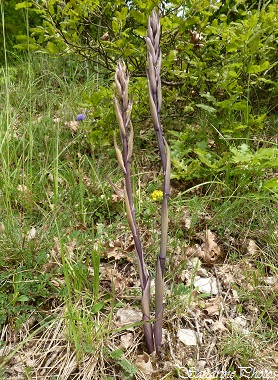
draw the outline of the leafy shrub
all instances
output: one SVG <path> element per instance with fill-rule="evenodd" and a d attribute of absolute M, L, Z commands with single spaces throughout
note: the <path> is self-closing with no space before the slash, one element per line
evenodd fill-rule
<path fill-rule="evenodd" d="M 273 157 L 273 150 L 256 152 L 257 147 L 252 144 L 253 134 L 264 130 L 269 114 L 274 113 L 278 102 L 278 88 L 276 79 L 277 65 L 277 38 L 278 30 L 277 3 L 266 1 L 255 2 L 236 0 L 223 3 L 216 0 L 184 1 L 156 1 L 161 13 L 163 57 L 162 81 L 164 102 L 161 116 L 166 135 L 170 132 L 172 136 L 172 159 L 175 179 L 211 179 L 217 176 L 236 176 L 245 166 L 250 179 L 255 173 L 255 166 L 262 165 L 261 170 L 269 170 L 264 166 L 269 166 Z M 145 33 L 148 16 L 155 5 L 152 0 L 126 2 L 122 0 L 102 4 L 98 1 L 65 1 L 51 0 L 47 2 L 30 1 L 17 4 L 18 9 L 32 9 L 44 21 L 30 30 L 32 36 L 20 35 L 17 49 L 31 49 L 53 54 L 75 54 L 77 58 L 88 60 L 92 72 L 99 76 L 101 83 L 90 96 L 84 93 L 83 104 L 91 111 L 93 123 L 87 124 L 87 138 L 93 146 L 109 145 L 115 119 L 111 106 L 114 91 L 111 85 L 117 59 L 124 58 L 131 76 L 131 89 L 134 94 L 135 124 L 148 118 L 145 91 Z M 253 152 L 252 157 L 264 156 L 264 164 L 261 159 L 256 165 L 250 161 L 246 164 L 247 151 Z M 193 114 L 201 119 L 198 126 L 190 125 Z M 238 160 L 239 153 L 246 142 L 248 149 Z"/>
<path fill-rule="evenodd" d="M 229 10 L 218 1 L 203 0 L 196 2 L 173 1 L 156 1 L 162 12 L 162 42 L 164 49 L 163 75 L 165 90 L 172 99 L 179 100 L 174 107 L 186 112 L 200 108 L 208 109 L 213 101 L 213 107 L 218 111 L 227 110 L 242 114 L 246 121 L 253 105 L 258 106 L 258 93 L 267 94 L 271 102 L 267 106 L 271 108 L 277 95 L 277 85 L 275 79 L 275 69 L 277 62 L 277 37 L 278 23 L 276 5 L 263 2 L 260 9 L 239 0 L 231 2 Z M 114 72 L 117 59 L 124 58 L 127 62 L 130 73 L 134 76 L 145 76 L 145 51 L 144 40 L 148 17 L 155 4 L 152 0 L 131 2 L 127 5 L 123 0 L 108 3 L 104 6 L 97 0 L 89 2 L 84 0 L 71 2 L 52 0 L 46 2 L 25 2 L 17 4 L 17 8 L 28 8 L 38 13 L 43 20 L 42 24 L 31 29 L 31 38 L 20 34 L 18 48 L 23 49 L 29 48 L 56 54 L 76 54 L 92 63 L 93 69 L 105 74 Z M 209 94 L 214 97 L 204 99 L 203 94 Z"/>

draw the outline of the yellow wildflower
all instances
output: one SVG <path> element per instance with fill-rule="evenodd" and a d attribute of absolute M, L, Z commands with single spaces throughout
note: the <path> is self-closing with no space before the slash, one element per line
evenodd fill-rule
<path fill-rule="evenodd" d="M 163 196 L 163 192 L 160 190 L 155 190 L 151 195 L 152 200 L 154 201 L 158 201 L 162 200 Z"/>

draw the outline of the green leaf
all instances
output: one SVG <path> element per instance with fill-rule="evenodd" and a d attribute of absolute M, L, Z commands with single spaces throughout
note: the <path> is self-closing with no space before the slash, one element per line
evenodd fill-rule
<path fill-rule="evenodd" d="M 245 110 L 247 105 L 247 102 L 243 100 L 244 101 L 235 102 L 232 106 L 231 108 L 234 110 Z"/>
<path fill-rule="evenodd" d="M 264 62 L 259 65 L 257 65 L 249 64 L 247 67 L 247 73 L 252 74 L 256 74 L 263 71 L 267 70 L 271 64 L 267 61 Z"/>
<path fill-rule="evenodd" d="M 31 2 L 25 1 L 20 3 L 19 3 L 15 5 L 15 10 L 17 10 L 31 7 L 33 4 Z"/>
<path fill-rule="evenodd" d="M 105 303 L 106 302 L 101 301 L 101 302 L 96 303 L 93 307 L 91 311 L 92 311 L 93 314 L 98 313 L 103 307 Z"/>
<path fill-rule="evenodd" d="M 211 294 L 209 293 L 202 293 L 197 296 L 200 298 L 206 298 L 211 297 Z"/>
<path fill-rule="evenodd" d="M 264 182 L 263 187 L 266 189 L 275 190 L 273 191 L 278 191 L 278 177 L 274 178 L 273 178 Z"/>
<path fill-rule="evenodd" d="M 134 19 L 135 20 L 142 24 L 148 25 L 147 24 L 147 19 L 148 21 L 147 15 L 146 15 L 139 11 L 135 10 L 132 9 L 130 12 L 131 15 Z"/>
<path fill-rule="evenodd" d="M 128 379 L 133 379 L 135 374 L 138 372 L 137 368 L 134 364 L 130 362 L 125 359 L 123 359 L 118 363 L 122 368 L 125 372 L 125 376 L 126 375 Z"/>
<path fill-rule="evenodd" d="M 239 46 L 238 45 L 237 43 L 233 42 L 229 44 L 226 46 L 226 51 L 229 52 L 233 52 L 237 51 Z"/>
<path fill-rule="evenodd" d="M 19 302 L 28 302 L 29 301 L 29 297 L 25 295 L 22 295 L 18 297 L 17 300 Z"/>
<path fill-rule="evenodd" d="M 110 357 L 116 361 L 120 360 L 124 353 L 121 349 L 117 349 L 115 350 L 111 352 L 110 352 L 109 356 L 110 354 Z"/>
<path fill-rule="evenodd" d="M 118 21 L 116 20 L 112 20 L 112 28 L 115 33 L 118 33 L 120 30 L 120 25 Z"/>
<path fill-rule="evenodd" d="M 49 41 L 47 44 L 47 49 L 50 53 L 54 54 L 57 53 L 57 47 L 53 42 Z"/>
<path fill-rule="evenodd" d="M 228 76 L 233 78 L 237 78 L 238 76 L 238 74 L 233 70 L 229 70 L 228 72 Z"/>
<path fill-rule="evenodd" d="M 216 111 L 217 110 L 213 107 L 203 104 L 196 104 L 196 106 L 210 113 L 215 113 Z"/>
<path fill-rule="evenodd" d="M 251 162 L 253 156 L 249 149 L 249 148 L 246 144 L 242 144 L 239 148 L 231 147 L 230 149 L 233 154 L 232 161 L 232 162 L 237 163 L 246 163 Z"/>
<path fill-rule="evenodd" d="M 117 17 L 117 19 L 121 20 L 123 22 L 125 21 L 127 17 L 128 9 L 127 7 L 122 7 L 120 13 L 119 11 L 115 11 L 117 12 L 115 13 Z"/>
<path fill-rule="evenodd" d="M 217 102 L 216 101 L 215 97 L 213 96 L 208 92 L 206 93 L 200 95 L 200 96 L 207 99 L 209 101 L 213 103 Z"/>
<path fill-rule="evenodd" d="M 135 31 L 132 31 L 141 37 L 145 37 L 146 35 L 146 29 L 142 27 L 143 28 L 137 28 L 133 30 Z"/>

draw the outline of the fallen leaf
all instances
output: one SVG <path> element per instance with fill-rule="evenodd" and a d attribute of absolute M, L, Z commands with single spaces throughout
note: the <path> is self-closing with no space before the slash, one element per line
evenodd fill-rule
<path fill-rule="evenodd" d="M 78 121 L 68 121 L 70 122 L 65 122 L 65 126 L 72 130 L 73 132 L 77 132 L 79 128 L 79 124 Z"/>
<path fill-rule="evenodd" d="M 219 320 L 215 322 L 211 325 L 211 328 L 210 326 L 211 331 L 216 332 L 214 331 L 219 331 L 221 332 L 229 330 L 226 328 L 221 320 Z"/>
<path fill-rule="evenodd" d="M 247 325 L 247 319 L 243 316 L 238 316 L 235 318 L 230 320 L 232 327 L 237 331 L 243 334 L 248 335 L 250 334 L 249 330 L 245 328 Z"/>
<path fill-rule="evenodd" d="M 116 292 L 117 293 L 121 293 L 127 287 L 129 280 L 126 276 L 122 275 L 119 271 L 113 268 L 110 268 L 105 266 L 104 269 L 103 273 L 105 273 L 108 279 L 112 282 L 113 282 L 114 289 Z"/>
<path fill-rule="evenodd" d="M 212 316 L 219 315 L 220 309 L 220 305 L 221 299 L 220 297 L 216 297 L 214 298 L 209 300 L 205 303 L 205 307 L 206 306 L 204 310 L 206 311 L 208 315 Z"/>
<path fill-rule="evenodd" d="M 115 260 L 119 260 L 126 257 L 127 256 L 125 252 L 123 252 L 123 250 L 118 247 L 109 247 L 111 248 L 107 248 L 107 257 L 109 258 L 113 257 Z"/>
<path fill-rule="evenodd" d="M 251 239 L 249 239 L 247 245 L 247 252 L 249 255 L 254 256 L 258 253 L 258 247 L 255 241 Z"/>
<path fill-rule="evenodd" d="M 235 289 L 231 289 L 232 297 L 233 301 L 238 302 L 239 301 L 239 297 L 237 291 Z"/>
<path fill-rule="evenodd" d="M 177 334 L 178 339 L 183 343 L 188 346 L 196 346 L 197 344 L 197 336 L 195 331 L 194 330 L 186 329 L 179 329 L 178 333 Z"/>
<path fill-rule="evenodd" d="M 145 375 L 145 379 L 151 379 L 151 374 L 152 376 L 153 370 L 152 363 L 151 363 L 149 355 L 146 353 L 141 354 L 143 355 L 138 355 L 135 361 L 135 364 L 138 369 Z"/>
<path fill-rule="evenodd" d="M 202 264 L 199 258 L 197 257 L 194 257 L 190 258 L 187 262 L 187 268 L 190 269 L 194 270 L 195 272 L 199 270 L 200 269 Z"/>
<path fill-rule="evenodd" d="M 218 272 L 219 277 L 221 280 L 221 284 L 226 288 L 230 286 L 231 284 L 235 282 L 233 275 L 229 272 L 229 270 L 230 268 L 224 265 L 222 268 L 218 268 L 217 272 Z"/>
<path fill-rule="evenodd" d="M 277 284 L 277 279 L 275 277 L 271 276 L 267 277 L 264 279 L 264 280 L 266 284 L 271 286 Z"/>
<path fill-rule="evenodd" d="M 108 41 L 110 37 L 109 36 L 109 32 L 107 32 L 103 34 L 100 38 L 102 41 Z"/>
<path fill-rule="evenodd" d="M 125 309 L 121 309 L 117 310 L 115 317 L 116 317 L 116 323 L 120 326 L 122 326 L 137 323 L 142 321 L 142 316 L 143 318 L 142 312 L 138 310 L 129 308 L 123 308 Z"/>
<path fill-rule="evenodd" d="M 204 293 L 209 293 L 213 295 L 217 295 L 218 293 L 217 282 L 215 277 L 204 278 L 202 277 L 196 276 L 194 280 L 194 287 L 197 288 L 198 288 L 199 292 Z"/>
<path fill-rule="evenodd" d="M 26 185 L 21 185 L 21 184 L 17 186 L 17 190 L 20 192 L 24 193 L 26 196 L 28 193 L 28 189 Z"/>
<path fill-rule="evenodd" d="M 27 234 L 26 239 L 29 241 L 33 240 L 35 238 L 36 234 L 36 229 L 34 226 L 32 227 L 31 228 Z"/>
<path fill-rule="evenodd" d="M 133 344 L 134 340 L 134 336 L 132 332 L 129 332 L 120 336 L 120 348 L 125 350 L 129 348 Z"/>
<path fill-rule="evenodd" d="M 186 257 L 190 257 L 194 256 L 196 257 L 203 258 L 203 252 L 200 245 L 196 244 L 192 247 L 193 246 L 189 246 L 185 247 L 185 252 L 184 252 Z"/>
<path fill-rule="evenodd" d="M 196 364 L 196 373 L 199 373 L 204 371 L 205 370 L 206 360 L 199 360 Z"/>
<path fill-rule="evenodd" d="M 183 214 L 181 218 L 181 223 L 184 229 L 187 231 L 190 229 L 191 225 L 191 220 L 189 210 L 187 208 L 183 208 Z"/>
<path fill-rule="evenodd" d="M 213 264 L 218 258 L 221 254 L 221 250 L 215 240 L 215 236 L 210 230 L 206 230 L 204 241 L 204 249 L 203 254 L 204 252 L 203 258 L 204 262 L 208 264 Z"/>

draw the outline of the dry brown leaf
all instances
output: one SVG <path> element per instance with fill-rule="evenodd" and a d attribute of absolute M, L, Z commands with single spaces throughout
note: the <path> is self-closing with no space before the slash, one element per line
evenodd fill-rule
<path fill-rule="evenodd" d="M 215 295 L 219 294 L 218 293 L 218 290 L 216 278 L 215 277 L 211 277 L 205 278 L 198 276 L 196 276 L 194 280 L 194 287 L 199 289 L 198 290 L 198 291 L 204 293 L 209 293 Z"/>
<path fill-rule="evenodd" d="M 190 214 L 188 209 L 184 207 L 182 211 L 183 211 L 183 214 L 181 218 L 181 223 L 183 228 L 187 231 L 190 229 L 191 225 L 191 221 Z"/>
<path fill-rule="evenodd" d="M 234 330 L 238 332 L 242 333 L 246 335 L 249 335 L 250 333 L 248 329 L 246 328 L 247 326 L 247 318 L 244 316 L 237 316 L 236 318 L 230 319 L 230 322 Z"/>
<path fill-rule="evenodd" d="M 206 364 L 207 364 L 206 360 L 199 360 L 196 364 L 196 373 L 199 373 L 204 371 L 205 369 Z"/>
<path fill-rule="evenodd" d="M 116 317 L 116 323 L 120 326 L 128 325 L 140 322 L 142 321 L 142 312 L 138 310 L 129 308 L 123 308 L 125 309 L 121 309 L 117 310 L 115 317 Z"/>
<path fill-rule="evenodd" d="M 270 286 L 273 286 L 277 284 L 277 278 L 276 278 L 273 276 L 269 276 L 265 278 L 264 279 L 265 283 Z"/>
<path fill-rule="evenodd" d="M 134 334 L 131 332 L 129 332 L 120 336 L 120 348 L 125 350 L 129 348 L 133 344 L 134 340 Z"/>
<path fill-rule="evenodd" d="M 129 280 L 126 276 L 122 275 L 119 271 L 113 268 L 108 268 L 110 267 L 105 266 L 103 272 L 106 276 L 113 284 L 114 289 L 116 293 L 120 293 L 124 291 L 127 287 Z"/>
<path fill-rule="evenodd" d="M 109 38 L 109 33 L 107 30 L 107 32 L 103 34 L 100 38 L 102 41 L 108 41 L 110 37 Z"/>
<path fill-rule="evenodd" d="M 80 231 L 87 231 L 88 228 L 82 223 L 80 223 L 75 226 L 75 230 Z"/>
<path fill-rule="evenodd" d="M 67 248 L 69 256 L 73 259 L 75 258 L 75 252 L 77 248 L 77 241 L 75 237 L 74 239 L 67 244 Z"/>
<path fill-rule="evenodd" d="M 197 336 L 195 331 L 190 329 L 184 329 L 182 328 L 178 330 L 177 335 L 178 339 L 183 343 L 188 346 L 196 346 L 197 344 Z"/>
<path fill-rule="evenodd" d="M 196 244 L 192 247 L 193 246 L 189 246 L 185 247 L 185 255 L 186 257 L 190 257 L 194 256 L 196 257 L 203 258 L 203 253 L 200 245 Z"/>
<path fill-rule="evenodd" d="M 149 355 L 146 353 L 141 354 L 143 355 L 138 355 L 135 361 L 135 364 L 138 369 L 145 374 L 145 379 L 151 379 L 153 371 L 153 369 L 151 361 Z"/>
<path fill-rule="evenodd" d="M 36 229 L 33 225 L 30 230 L 28 232 L 26 238 L 29 242 L 30 241 L 34 239 L 36 235 Z"/>
<path fill-rule="evenodd" d="M 109 258 L 113 257 L 115 260 L 119 260 L 126 257 L 127 256 L 123 250 L 118 247 L 109 247 L 111 248 L 107 248 L 107 257 Z"/>
<path fill-rule="evenodd" d="M 226 328 L 221 320 L 217 320 L 219 321 L 214 322 L 211 327 L 211 331 L 215 332 L 216 331 L 222 332 L 224 331 L 228 331 L 228 329 Z"/>
<path fill-rule="evenodd" d="M 26 185 L 21 185 L 20 183 L 17 187 L 17 189 L 19 192 L 25 194 L 23 195 L 28 195 L 29 191 Z"/>
<path fill-rule="evenodd" d="M 230 286 L 231 284 L 235 282 L 234 278 L 230 271 L 231 270 L 230 265 L 222 265 L 221 267 L 217 268 L 217 272 L 219 277 L 221 280 L 221 284 L 226 288 Z"/>
<path fill-rule="evenodd" d="M 204 240 L 204 251 L 203 259 L 207 264 L 211 264 L 215 263 L 218 258 L 221 254 L 221 250 L 219 246 L 215 240 L 216 239 L 215 234 L 213 234 L 210 230 L 206 230 L 206 232 Z"/>
<path fill-rule="evenodd" d="M 127 261 L 132 262 L 134 261 L 134 256 L 129 253 L 133 251 L 134 251 L 134 244 L 132 240 L 132 243 L 128 242 L 128 246 L 125 246 L 125 242 L 119 239 L 115 239 L 117 240 L 110 240 L 108 244 L 109 246 L 106 250 L 107 254 L 107 258 L 111 258 L 112 257 L 116 260 L 121 260 L 119 259 L 125 258 Z"/>
<path fill-rule="evenodd" d="M 230 301 L 238 302 L 239 301 L 239 297 L 237 291 L 235 289 L 231 289 L 232 296 L 232 300 Z"/>
<path fill-rule="evenodd" d="M 79 128 L 79 124 L 78 121 L 68 121 L 70 122 L 65 122 L 65 126 L 69 128 L 71 131 L 76 132 L 77 132 Z"/>
<path fill-rule="evenodd" d="M 214 298 L 209 300 L 205 303 L 205 307 L 206 306 L 204 310 L 206 311 L 208 315 L 212 316 L 217 315 L 219 315 L 220 309 L 221 298 L 220 297 L 216 297 Z"/>
<path fill-rule="evenodd" d="M 247 253 L 252 256 L 253 256 L 257 255 L 258 251 L 258 247 L 255 241 L 251 239 L 249 239 L 247 243 Z"/>

